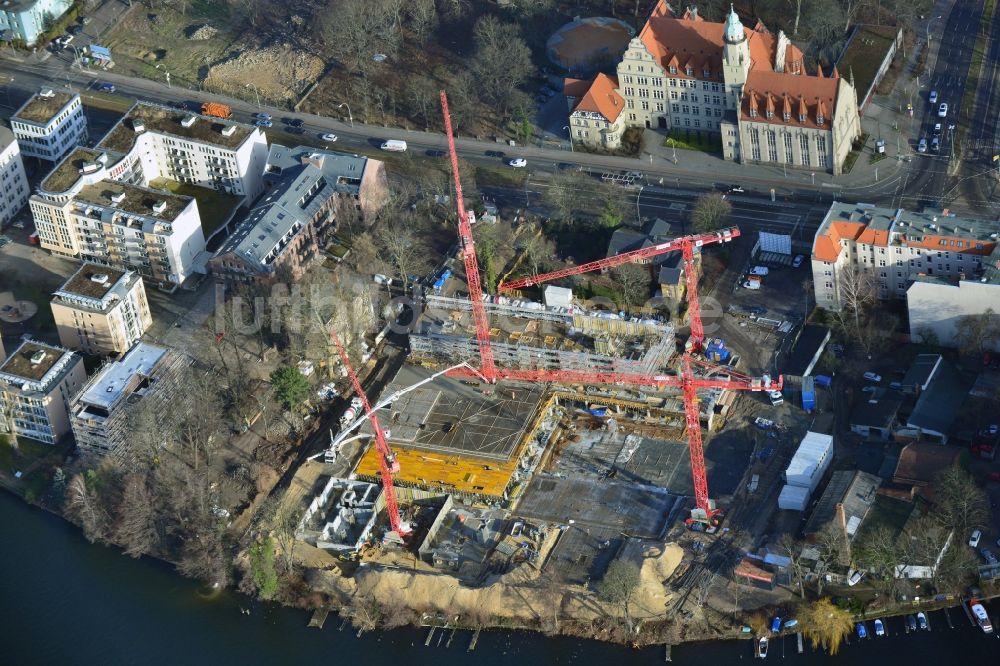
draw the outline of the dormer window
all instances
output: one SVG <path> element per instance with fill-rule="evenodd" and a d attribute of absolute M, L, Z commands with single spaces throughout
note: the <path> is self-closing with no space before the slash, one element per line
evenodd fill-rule
<path fill-rule="evenodd" d="M 769 110 L 767 111 L 766 112 L 766 118 L 768 119 L 772 119 L 773 117 L 773 111 Z"/>
<path fill-rule="evenodd" d="M 693 76 L 693 68 L 689 67 L 687 67 L 685 71 L 687 76 Z"/>
<path fill-rule="evenodd" d="M 675 74 L 677 73 L 677 69 L 676 66 L 670 66 L 669 70 L 671 74 Z"/>
<path fill-rule="evenodd" d="M 751 108 L 750 111 L 750 117 L 752 118 L 756 118 L 757 116 L 757 112 L 756 108 Z"/>
<path fill-rule="evenodd" d="M 790 121 L 790 113 L 786 111 L 786 112 L 783 113 L 783 118 L 785 122 Z"/>
<path fill-rule="evenodd" d="M 817 124 L 819 125 L 823 125 L 825 120 L 823 115 L 818 115 L 817 118 Z"/>
<path fill-rule="evenodd" d="M 806 121 L 806 117 L 808 117 L 804 114 L 800 114 L 799 117 L 799 122 L 801 123 L 805 123 Z"/>
<path fill-rule="evenodd" d="M 707 67 L 703 69 L 703 78 L 707 78 L 706 79 L 710 78 L 710 71 Z"/>

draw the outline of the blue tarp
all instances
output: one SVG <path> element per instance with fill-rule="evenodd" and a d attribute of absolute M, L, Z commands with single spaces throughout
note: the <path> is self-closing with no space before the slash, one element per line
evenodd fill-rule
<path fill-rule="evenodd" d="M 433 287 L 434 291 L 440 291 L 443 287 L 447 279 L 451 277 L 451 270 L 445 270 L 443 274 L 434 282 Z"/>
<path fill-rule="evenodd" d="M 109 48 L 94 44 L 89 45 L 89 51 L 92 56 L 96 58 L 101 59 L 111 60 L 111 56 Z"/>

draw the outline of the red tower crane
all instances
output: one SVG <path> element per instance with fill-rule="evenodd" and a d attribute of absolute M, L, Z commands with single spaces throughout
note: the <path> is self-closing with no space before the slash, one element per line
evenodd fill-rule
<path fill-rule="evenodd" d="M 346 351 L 335 332 L 331 330 L 330 337 L 336 347 L 356 393 L 371 424 L 375 437 L 381 478 L 386 499 L 386 506 L 391 528 L 401 537 L 405 537 L 412 531 L 408 528 L 403 526 L 400 519 L 392 476 L 392 472 L 398 472 L 399 466 L 386 440 L 382 429 L 357 376 L 353 369 Z"/>
<path fill-rule="evenodd" d="M 782 378 L 772 381 L 768 378 L 757 379 L 719 368 L 729 376 L 724 380 L 696 377 L 693 366 L 700 365 L 716 368 L 711 364 L 696 359 L 689 353 L 685 353 L 680 375 L 646 375 L 635 373 L 588 371 L 497 369 L 490 344 L 489 331 L 469 215 L 464 206 L 457 158 L 446 94 L 443 90 L 440 95 L 457 199 L 459 232 L 462 242 L 469 292 L 482 366 L 482 377 L 493 383 L 498 379 L 518 381 L 634 385 L 681 388 L 683 393 L 696 507 L 691 520 L 708 523 L 716 512 L 709 497 L 700 426 L 697 389 L 723 389 L 756 391 L 781 390 Z M 705 340 L 697 289 L 697 274 L 694 262 L 694 248 L 709 242 L 727 242 L 740 234 L 736 227 L 721 232 L 677 239 L 684 260 L 691 332 L 690 349 L 700 351 Z M 512 282 L 501 288 L 506 290 L 625 263 L 669 251 L 678 247 L 663 248 L 667 243 L 547 274 Z M 470 376 L 475 374 L 470 368 L 457 368 L 448 375 Z"/>
<path fill-rule="evenodd" d="M 655 245 L 551 272 L 523 278 L 499 285 L 499 291 L 510 291 L 565 277 L 616 267 L 628 263 L 637 262 L 673 251 L 682 250 L 686 261 L 689 252 L 693 258 L 693 249 L 709 244 L 729 242 L 741 234 L 737 226 L 716 232 L 679 238 Z"/>
<path fill-rule="evenodd" d="M 456 151 L 446 92 L 441 90 L 440 98 L 448 143 L 454 182 L 458 216 L 458 228 L 462 246 L 468 289 L 481 360 L 481 373 L 488 383 L 494 383 L 498 377 L 489 337 L 489 327 L 483 299 L 483 295 L 471 226 L 473 221 L 471 214 L 465 208 Z"/>

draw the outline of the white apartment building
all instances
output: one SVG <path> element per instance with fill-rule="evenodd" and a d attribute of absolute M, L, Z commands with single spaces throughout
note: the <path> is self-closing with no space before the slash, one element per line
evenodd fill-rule
<path fill-rule="evenodd" d="M 0 126 L 0 230 L 11 223 L 16 215 L 27 202 L 30 191 L 20 152 L 18 143 L 14 135 L 8 128 Z"/>
<path fill-rule="evenodd" d="M 69 350 L 30 340 L 21 344 L 0 367 L 0 431 L 52 444 L 70 431 L 69 406 L 71 400 L 86 381 L 86 373 L 81 357 Z"/>
<path fill-rule="evenodd" d="M 196 199 L 108 179 L 87 183 L 88 177 L 101 176 L 103 165 L 92 173 L 84 174 L 94 163 L 84 164 L 71 196 L 62 196 L 51 200 L 44 195 L 32 195 L 30 202 L 41 246 L 53 252 L 116 268 L 133 271 L 164 289 L 174 288 L 202 269 L 199 256 L 206 248 Z"/>
<path fill-rule="evenodd" d="M 152 323 L 152 319 L 143 282 L 138 274 L 92 263 L 84 263 L 53 295 L 51 307 L 61 343 L 67 347 L 95 355 L 123 354 L 137 342 Z"/>
<path fill-rule="evenodd" d="M 908 298 L 908 293 L 922 294 L 928 288 L 917 286 L 917 282 L 956 288 L 950 293 L 959 294 L 958 287 L 966 283 L 989 285 L 1000 280 L 1000 251 L 998 247 L 999 222 L 958 218 L 948 210 L 916 212 L 875 207 L 869 204 L 848 204 L 834 201 L 815 236 L 812 255 L 812 268 L 816 302 L 818 306 L 833 310 L 841 309 L 841 293 L 845 270 L 851 267 L 868 272 L 875 281 L 879 298 Z M 956 313 L 943 310 L 935 315 L 938 319 L 951 318 Z M 987 299 L 979 304 L 979 311 L 991 306 Z M 999 300 L 991 304 L 1000 312 Z"/>
<path fill-rule="evenodd" d="M 73 148 L 86 139 L 87 133 L 86 119 L 80 97 L 75 93 L 47 88 L 31 97 L 10 119 L 11 128 L 20 145 L 20 151 L 24 155 L 54 162 L 58 161 Z"/>
<path fill-rule="evenodd" d="M 107 171 L 110 178 L 145 185 L 159 177 L 217 190 L 243 198 L 245 203 L 250 203 L 264 190 L 263 176 L 268 154 L 266 138 L 261 128 L 219 118 L 199 115 L 153 104 L 138 102 L 101 140 L 95 148 L 108 154 Z"/>
<path fill-rule="evenodd" d="M 126 468 L 135 456 L 130 435 L 129 416 L 142 405 L 149 405 L 154 419 L 165 418 L 183 391 L 183 370 L 190 364 L 190 358 L 159 346 L 139 342 L 120 359 L 102 367 L 78 394 L 71 406 L 71 425 L 78 448 L 86 455 L 111 457 Z"/>
<path fill-rule="evenodd" d="M 819 69 L 813 77 L 807 74 L 802 52 L 780 31 L 774 36 L 760 23 L 752 29 L 744 27 L 733 9 L 724 23 L 707 22 L 692 7 L 676 18 L 665 0 L 658 2 L 640 33 L 630 42 L 617 69 L 617 91 L 626 105 L 620 117 L 623 128 L 611 132 L 619 136 L 625 128 L 634 127 L 721 135 L 724 159 L 744 163 L 773 163 L 840 173 L 852 142 L 860 133 L 860 119 L 854 87 L 833 70 L 829 79 Z M 572 121 L 579 110 L 589 114 L 585 119 L 608 131 L 620 120 L 613 99 L 600 106 L 572 107 L 571 121 L 573 142 L 594 147 L 608 147 L 607 135 L 596 131 L 583 136 Z M 574 99 L 584 99 L 586 94 L 577 81 L 567 80 L 568 95 Z M 607 82 L 598 77 L 593 85 Z M 608 97 L 601 89 L 598 98 Z"/>

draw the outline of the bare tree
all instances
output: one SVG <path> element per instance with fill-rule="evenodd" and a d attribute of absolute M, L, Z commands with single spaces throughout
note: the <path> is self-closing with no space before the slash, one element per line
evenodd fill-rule
<path fill-rule="evenodd" d="M 122 546 L 126 554 L 135 558 L 152 551 L 158 541 L 155 526 L 153 497 L 148 488 L 146 475 L 142 474 L 129 474 L 124 477 L 122 499 L 119 505 L 113 536 L 115 542 Z"/>
<path fill-rule="evenodd" d="M 721 227 L 732 211 L 732 204 L 718 193 L 709 193 L 699 197 L 691 213 L 692 224 L 695 230 L 701 233 L 708 233 L 716 230 Z"/>
<path fill-rule="evenodd" d="M 352 70 L 365 74 L 369 71 L 376 53 L 395 55 L 401 39 L 399 16 L 401 6 L 398 0 L 344 0 L 338 3 L 337 11 L 323 12 L 322 35 L 331 53 Z"/>
<path fill-rule="evenodd" d="M 411 116 L 420 118 L 426 128 L 437 125 L 442 117 L 438 104 L 439 92 L 433 80 L 426 76 L 416 76 L 408 80 L 406 86 L 406 93 Z"/>
<path fill-rule="evenodd" d="M 400 279 L 406 284 L 410 275 L 423 272 L 429 264 L 426 245 L 423 241 L 414 231 L 412 225 L 406 224 L 406 220 L 401 220 L 397 222 L 382 224 L 375 233 L 375 241 L 385 254 L 386 260 L 392 265 Z"/>
<path fill-rule="evenodd" d="M 492 15 L 486 15 L 479 19 L 474 28 L 474 37 L 477 48 L 470 66 L 475 75 L 478 87 L 486 101 L 492 102 L 505 118 L 510 108 L 511 95 L 534 71 L 530 50 L 520 35 L 520 31 L 516 25 L 504 22 Z"/>
<path fill-rule="evenodd" d="M 980 354 L 986 351 L 997 347 L 1000 342 L 1000 315 L 992 308 L 988 308 L 979 314 L 961 316 L 956 323 L 955 328 L 956 340 L 962 348 L 969 352 Z"/>
<path fill-rule="evenodd" d="M 952 466 L 939 473 L 934 482 L 934 509 L 930 515 L 944 527 L 957 529 L 963 533 L 974 527 L 987 524 L 989 516 L 989 500 L 985 492 L 975 481 L 972 476 L 957 466 Z"/>
<path fill-rule="evenodd" d="M 426 42 L 437 26 L 438 22 L 437 8 L 434 0 L 413 0 L 408 5 L 407 12 L 409 19 L 409 25 L 418 41 L 422 44 Z"/>
<path fill-rule="evenodd" d="M 853 328 L 842 319 L 845 328 L 852 332 L 853 339 L 860 339 L 862 332 L 862 315 L 866 309 L 875 303 L 876 297 L 876 284 L 873 274 L 870 270 L 851 264 L 838 273 L 837 284 L 840 307 L 840 314 L 842 318 L 844 313 L 851 315 L 853 322 Z"/>
<path fill-rule="evenodd" d="M 779 539 L 778 543 L 778 547 L 782 549 L 790 561 L 793 577 L 797 584 L 799 589 L 800 597 L 805 599 L 804 584 L 805 570 L 801 557 L 801 550 L 792 535 L 788 533 L 783 533 Z"/>
<path fill-rule="evenodd" d="M 101 541 L 107 539 L 110 518 L 102 505 L 93 481 L 89 485 L 86 473 L 80 473 L 73 476 L 70 480 L 66 490 L 66 510 L 67 516 L 79 523 L 83 530 L 84 535 L 90 542 Z"/>
<path fill-rule="evenodd" d="M 278 552 L 278 561 L 282 570 L 287 574 L 293 573 L 294 563 L 294 548 L 300 513 L 289 502 L 283 502 L 281 497 L 275 496 L 268 498 L 258 513 L 260 517 L 260 527 L 267 532 L 274 539 Z"/>
<path fill-rule="evenodd" d="M 605 601 L 622 607 L 623 617 L 630 632 L 632 631 L 632 622 L 629 605 L 640 583 L 640 572 L 638 566 L 632 562 L 620 559 L 616 559 L 611 563 L 602 579 L 598 584 L 597 591 L 600 598 Z"/>
<path fill-rule="evenodd" d="M 650 277 L 649 266 L 642 264 L 627 263 L 614 269 L 612 273 L 616 283 L 621 287 L 626 308 L 643 303 L 649 295 Z"/>

